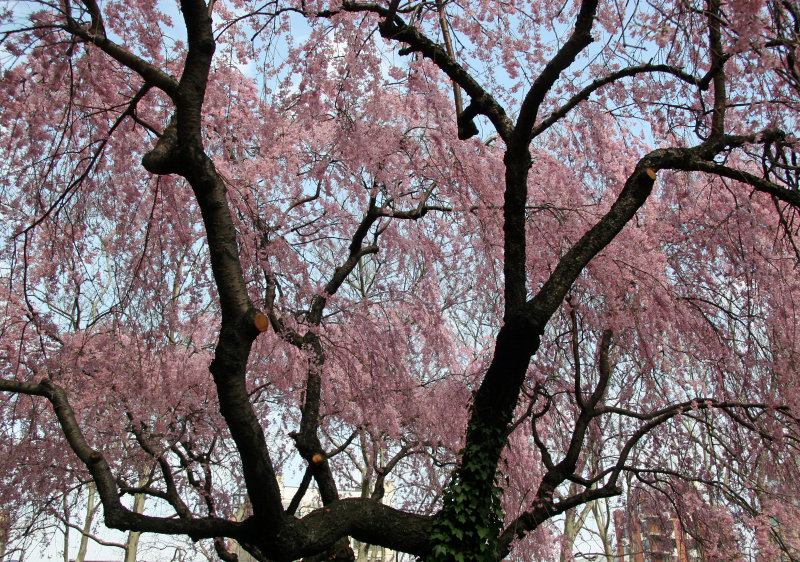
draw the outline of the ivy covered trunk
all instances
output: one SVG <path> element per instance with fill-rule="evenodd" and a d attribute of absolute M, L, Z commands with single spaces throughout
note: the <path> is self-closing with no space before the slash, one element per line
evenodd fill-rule
<path fill-rule="evenodd" d="M 435 519 L 431 538 L 432 550 L 426 560 L 439 562 L 450 561 L 487 561 L 501 559 L 505 554 L 499 540 L 503 528 L 504 514 L 501 505 L 502 488 L 499 482 L 498 463 L 507 442 L 509 427 L 530 360 L 538 345 L 539 333 L 529 320 L 511 316 L 498 335 L 494 358 L 480 387 L 474 396 L 465 447 L 460 453 L 460 463 L 444 494 L 442 510 Z"/>

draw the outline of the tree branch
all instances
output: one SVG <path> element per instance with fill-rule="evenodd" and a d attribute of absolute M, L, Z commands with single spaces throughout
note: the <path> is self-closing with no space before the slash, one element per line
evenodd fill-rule
<path fill-rule="evenodd" d="M 565 70 L 573 63 L 578 54 L 592 42 L 591 31 L 597 8 L 598 0 L 583 0 L 572 34 L 567 41 L 547 64 L 542 72 L 536 79 L 529 90 L 521 106 L 514 132 L 514 145 L 527 146 L 531 139 L 532 130 L 536 120 L 539 108 L 545 97 L 561 74 Z"/>
<path fill-rule="evenodd" d="M 350 12 L 372 12 L 383 18 L 378 27 L 382 37 L 405 43 L 409 46 L 400 50 L 401 55 L 418 52 L 438 66 L 454 83 L 462 88 L 470 96 L 475 115 L 482 114 L 489 118 L 501 138 L 508 141 L 513 130 L 513 124 L 500 104 L 459 64 L 447 53 L 446 49 L 435 43 L 414 27 L 407 24 L 397 15 L 397 11 L 374 4 L 346 2 L 342 5 L 342 10 Z"/>
<path fill-rule="evenodd" d="M 175 535 L 187 535 L 195 539 L 210 538 L 217 536 L 242 537 L 246 524 L 213 517 L 190 519 L 174 519 L 149 516 L 133 512 L 120 503 L 116 484 L 110 468 L 101 452 L 92 448 L 86 440 L 77 422 L 64 390 L 45 377 L 39 384 L 0 379 L 0 391 L 8 391 L 23 394 L 45 397 L 50 401 L 62 431 L 70 447 L 89 471 L 95 484 L 103 506 L 106 525 L 112 528 Z"/>
<path fill-rule="evenodd" d="M 714 88 L 714 104 L 712 114 L 711 137 L 723 136 L 725 132 L 725 118 L 727 101 L 726 84 L 726 78 L 724 68 L 725 58 L 721 38 L 721 29 L 720 0 L 708 0 L 708 8 L 706 12 L 709 32 L 709 53 L 711 61 L 711 67 L 714 71 L 712 77 Z"/>
<path fill-rule="evenodd" d="M 93 44 L 121 64 L 139 74 L 145 82 L 162 90 L 174 100 L 177 93 L 178 84 L 176 80 L 168 74 L 151 63 L 128 51 L 123 47 L 112 41 L 105 36 L 105 31 L 102 25 L 102 18 L 95 2 L 86 2 L 95 6 L 96 10 L 90 10 L 93 22 L 89 29 L 82 27 L 79 23 L 68 16 L 65 24 L 62 29 L 85 42 Z"/>
<path fill-rule="evenodd" d="M 586 100 L 596 91 L 623 78 L 652 73 L 664 73 L 672 75 L 687 83 L 694 85 L 703 90 L 708 88 L 708 84 L 676 67 L 663 64 L 645 64 L 637 66 L 625 68 L 598 79 L 594 81 L 572 97 L 568 102 L 556 110 L 534 127 L 530 136 L 532 140 L 565 116 L 580 103 Z"/>
<path fill-rule="evenodd" d="M 190 516 L 190 511 L 188 507 L 179 496 L 171 468 L 163 455 L 158 454 L 145 436 L 141 426 L 137 427 L 133 421 L 133 417 L 129 412 L 125 412 L 131 424 L 131 430 L 134 434 L 136 440 L 142 449 L 156 461 L 160 467 L 166 488 L 166 493 L 163 494 L 163 498 L 171 504 L 181 518 L 186 518 Z"/>

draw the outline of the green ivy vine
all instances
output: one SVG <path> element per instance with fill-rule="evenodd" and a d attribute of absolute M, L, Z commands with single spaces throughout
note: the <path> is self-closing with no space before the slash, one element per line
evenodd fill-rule
<path fill-rule="evenodd" d="M 492 451 L 502 450 L 506 437 L 505 431 L 501 428 L 473 428 L 474 434 L 480 438 L 470 440 L 472 445 L 461 451 L 461 464 L 444 494 L 442 510 L 435 520 L 430 538 L 432 546 L 425 562 L 483 562 L 499 560 L 499 537 L 503 523 L 503 512 L 501 506 L 502 489 L 497 485 L 497 473 L 496 458 Z"/>

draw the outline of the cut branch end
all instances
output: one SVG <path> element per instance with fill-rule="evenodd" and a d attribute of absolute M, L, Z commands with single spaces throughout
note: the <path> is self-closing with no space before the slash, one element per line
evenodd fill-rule
<path fill-rule="evenodd" d="M 262 313 L 256 313 L 254 320 L 254 325 L 260 332 L 264 332 L 268 330 L 270 324 L 267 316 Z"/>

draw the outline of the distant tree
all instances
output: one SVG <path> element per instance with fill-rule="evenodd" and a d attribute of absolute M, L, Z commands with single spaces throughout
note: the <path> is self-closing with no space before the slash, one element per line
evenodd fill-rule
<path fill-rule="evenodd" d="M 561 548 L 555 518 L 607 497 L 631 498 L 645 489 L 714 555 L 798 556 L 798 478 L 798 304 L 798 130 L 800 6 L 794 1 L 650 0 L 646 2 L 386 1 L 182 0 L 178 10 L 165 2 L 68 1 L 11 3 L 0 16 L 2 217 L 0 376 L 4 505 L 11 509 L 93 481 L 108 528 L 212 540 L 218 557 L 234 561 L 232 538 L 260 561 L 348 555 L 347 537 L 433 560 L 557 559 Z M 300 462 L 305 470 L 298 495 L 287 506 L 280 496 L 279 472 Z M 295 518 L 298 502 L 313 482 L 325 507 Z M 381 504 L 387 476 L 397 484 L 395 506 Z M 361 498 L 340 499 L 340 489 L 361 487 Z"/>

